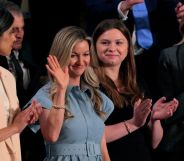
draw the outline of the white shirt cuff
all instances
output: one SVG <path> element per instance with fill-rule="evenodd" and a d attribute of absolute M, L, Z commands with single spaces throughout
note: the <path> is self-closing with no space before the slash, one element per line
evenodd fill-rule
<path fill-rule="evenodd" d="M 128 14 L 129 10 L 128 10 L 124 12 L 121 11 L 121 4 L 125 2 L 123 1 L 121 1 L 118 5 L 117 10 L 121 19 L 124 21 L 128 19 Z"/>

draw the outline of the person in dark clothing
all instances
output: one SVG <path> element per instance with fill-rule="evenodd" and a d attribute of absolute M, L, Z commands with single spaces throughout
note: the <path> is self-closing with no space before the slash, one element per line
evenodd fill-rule
<path fill-rule="evenodd" d="M 174 115 L 163 122 L 163 125 L 166 131 L 163 137 L 163 140 L 157 150 L 158 155 L 156 159 L 158 161 L 164 160 L 171 161 L 179 161 L 184 159 L 183 155 L 184 149 L 184 94 L 184 59 L 184 53 L 183 55 L 184 49 L 184 17 L 183 17 L 180 22 L 180 27 L 179 27 L 182 37 L 181 41 L 173 46 L 166 48 L 161 51 L 159 59 L 158 76 L 159 83 L 162 94 L 164 94 L 167 98 L 168 99 L 177 98 L 179 102 L 179 106 Z"/>
<path fill-rule="evenodd" d="M 115 105 L 115 109 L 106 122 L 106 130 L 105 132 L 108 145 L 109 154 L 112 161 L 120 161 L 124 160 L 129 161 L 150 161 L 151 157 L 147 140 L 149 132 L 151 133 L 151 144 L 154 149 L 159 145 L 163 135 L 163 131 L 160 120 L 170 117 L 174 113 L 178 106 L 178 102 L 175 98 L 167 103 L 165 97 L 161 97 L 151 108 L 152 104 L 151 99 L 144 99 L 141 92 L 140 92 L 136 78 L 136 72 L 132 42 L 131 37 L 128 30 L 121 20 L 113 19 L 107 19 L 98 24 L 93 34 L 92 39 L 94 47 L 92 56 L 94 57 L 95 66 L 94 67 L 101 84 L 101 90 L 106 93 Z M 144 134 L 147 130 L 148 134 Z M 148 117 L 150 113 L 150 118 Z"/>

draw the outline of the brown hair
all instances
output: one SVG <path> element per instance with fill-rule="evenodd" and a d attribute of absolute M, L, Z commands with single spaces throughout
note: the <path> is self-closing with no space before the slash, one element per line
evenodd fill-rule
<path fill-rule="evenodd" d="M 121 108 L 125 105 L 129 104 L 133 105 L 136 99 L 141 97 L 141 94 L 137 84 L 136 75 L 136 70 L 134 56 L 134 51 L 131 37 L 129 31 L 126 27 L 121 20 L 115 19 L 107 19 L 98 24 L 95 30 L 94 31 L 92 40 L 93 42 L 93 50 L 92 48 L 93 55 L 92 53 L 94 63 L 94 67 L 99 79 L 102 86 L 105 90 L 107 95 L 108 95 L 116 106 Z M 105 32 L 111 29 L 118 29 L 126 38 L 128 42 L 128 53 L 126 57 L 122 63 L 121 63 L 119 76 L 124 84 L 124 88 L 120 95 L 114 83 L 105 73 L 103 69 L 103 66 L 99 59 L 98 59 L 96 47 L 96 43 L 99 37 Z"/>

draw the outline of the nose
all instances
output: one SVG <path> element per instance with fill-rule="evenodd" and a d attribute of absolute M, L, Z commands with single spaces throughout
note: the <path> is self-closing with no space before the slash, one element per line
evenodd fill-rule
<path fill-rule="evenodd" d="M 16 39 L 17 38 L 22 38 L 24 34 L 24 30 L 22 29 L 17 29 L 15 32 Z"/>
<path fill-rule="evenodd" d="M 110 50 L 108 51 L 115 51 L 116 50 L 116 46 L 115 43 L 112 43 L 110 44 L 108 49 Z"/>
<path fill-rule="evenodd" d="M 78 55 L 77 60 L 77 61 L 78 64 L 82 64 L 83 60 L 83 56 L 82 55 Z"/>
<path fill-rule="evenodd" d="M 16 35 L 14 34 L 12 34 L 12 41 L 15 42 L 16 40 Z"/>

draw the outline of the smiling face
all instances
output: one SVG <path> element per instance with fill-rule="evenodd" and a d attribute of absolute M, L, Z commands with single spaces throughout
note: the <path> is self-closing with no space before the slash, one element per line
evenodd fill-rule
<path fill-rule="evenodd" d="M 102 34 L 101 34 L 97 40 L 96 45 L 96 49 L 99 60 L 102 62 L 104 66 L 120 66 L 122 62 L 126 57 L 128 52 L 128 42 L 125 36 L 117 29 L 111 29 L 106 31 Z"/>
<path fill-rule="evenodd" d="M 0 53 L 1 55 L 6 56 L 10 55 L 11 51 L 13 47 L 13 44 L 16 39 L 15 36 L 13 29 L 13 24 L 9 29 L 4 32 L 0 37 Z"/>
<path fill-rule="evenodd" d="M 81 75 L 84 73 L 85 69 L 89 66 L 90 62 L 90 53 L 89 44 L 88 42 L 84 40 L 85 41 L 81 41 L 77 43 L 76 44 L 74 47 L 72 51 L 71 58 L 68 66 L 69 70 L 69 74 L 71 78 L 80 79 Z"/>

